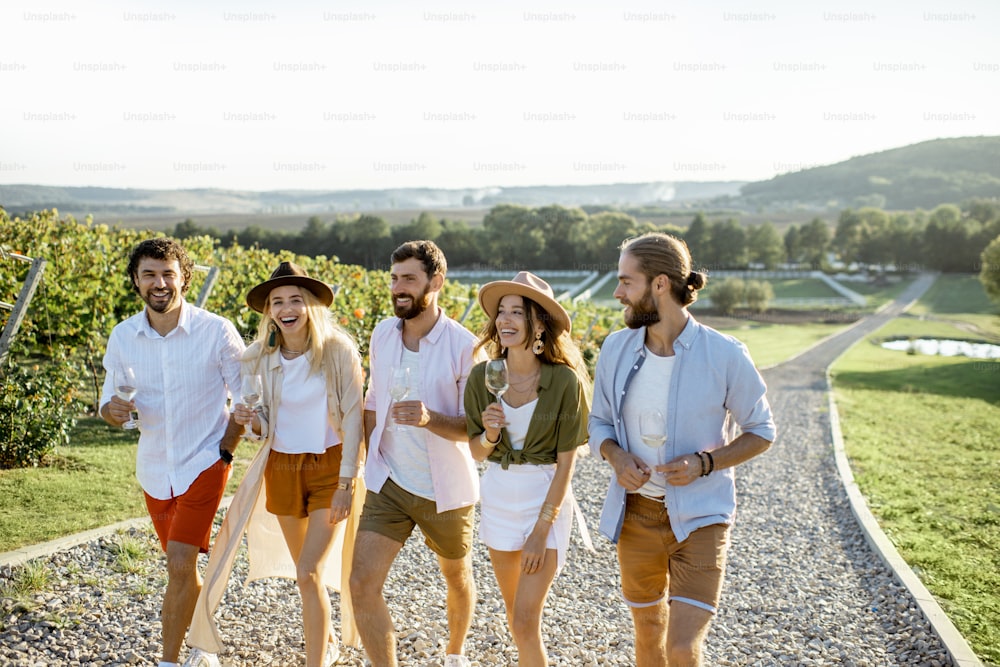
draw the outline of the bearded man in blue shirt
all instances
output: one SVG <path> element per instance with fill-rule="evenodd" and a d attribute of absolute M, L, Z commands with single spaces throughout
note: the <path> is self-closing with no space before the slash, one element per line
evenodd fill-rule
<path fill-rule="evenodd" d="M 635 631 L 637 667 L 702 664 L 702 647 L 719 601 L 736 502 L 733 468 L 767 450 L 776 433 L 764 382 L 742 343 L 697 322 L 687 310 L 707 281 L 704 273 L 692 271 L 691 255 L 683 241 L 664 233 L 647 233 L 622 244 L 615 297 L 625 308 L 626 329 L 609 334 L 602 347 L 595 373 L 595 391 L 589 423 L 590 447 L 611 464 L 614 472 L 602 512 L 600 531 L 617 545 L 624 600 L 631 610 Z M 731 426 L 738 426 L 740 434 L 734 437 Z"/>

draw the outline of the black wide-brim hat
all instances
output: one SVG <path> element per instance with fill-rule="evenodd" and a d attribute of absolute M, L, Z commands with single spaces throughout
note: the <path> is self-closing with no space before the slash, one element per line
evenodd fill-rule
<path fill-rule="evenodd" d="M 334 292 L 330 286 L 319 280 L 309 277 L 305 269 L 292 262 L 285 261 L 280 264 L 271 275 L 269 279 L 253 287 L 248 293 L 246 299 L 248 306 L 258 312 L 263 313 L 269 293 L 274 289 L 281 286 L 290 285 L 299 286 L 311 292 L 324 306 L 328 307 L 332 304 L 334 297 Z"/>

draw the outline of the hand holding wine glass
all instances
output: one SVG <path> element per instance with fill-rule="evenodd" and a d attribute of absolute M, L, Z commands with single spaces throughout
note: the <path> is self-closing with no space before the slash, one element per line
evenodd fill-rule
<path fill-rule="evenodd" d="M 485 369 L 485 382 L 487 389 L 495 395 L 502 411 L 502 396 L 509 388 L 509 377 L 507 365 L 505 359 L 496 359 L 487 361 Z M 499 428 L 503 426 L 503 422 L 496 422 L 489 425 L 495 428 Z"/>
<path fill-rule="evenodd" d="M 116 396 L 122 400 L 131 403 L 136 395 L 137 385 L 134 371 L 129 365 L 122 365 L 114 370 L 114 388 Z M 136 429 L 140 427 L 141 423 L 138 412 L 133 405 L 129 413 L 129 419 L 122 424 L 122 428 L 127 429 Z"/>
<path fill-rule="evenodd" d="M 241 398 L 244 405 L 253 412 L 257 411 L 261 405 L 262 393 L 262 377 L 258 374 L 251 374 L 242 377 L 241 390 Z M 252 416 L 246 436 L 251 439 L 259 439 L 259 436 L 255 435 L 252 430 Z"/>
<path fill-rule="evenodd" d="M 407 367 L 398 367 L 393 370 L 390 380 L 389 393 L 394 402 L 398 402 L 406 397 L 410 390 L 410 369 Z M 407 427 L 396 424 L 390 408 L 390 419 L 393 423 L 386 429 L 398 432 L 407 430 Z"/>

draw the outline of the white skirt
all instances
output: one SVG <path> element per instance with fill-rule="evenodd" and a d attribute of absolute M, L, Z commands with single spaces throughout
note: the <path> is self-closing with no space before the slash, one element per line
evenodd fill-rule
<path fill-rule="evenodd" d="M 489 462 L 482 477 L 480 489 L 481 505 L 480 538 L 489 548 L 500 551 L 520 551 L 533 530 L 555 474 L 556 464 L 541 465 L 513 464 L 505 471 L 498 463 Z M 546 548 L 558 550 L 558 569 L 565 563 L 575 506 L 571 484 L 558 514 L 547 538 Z"/>

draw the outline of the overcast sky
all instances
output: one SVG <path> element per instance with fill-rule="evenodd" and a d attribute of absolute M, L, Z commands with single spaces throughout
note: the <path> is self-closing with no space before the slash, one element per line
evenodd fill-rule
<path fill-rule="evenodd" d="M 338 189 L 426 186 L 444 188 L 663 181 L 753 180 L 934 138 L 1000 134 L 1000 49 L 997 45 L 1000 3 L 990 0 L 943 2 L 631 2 L 394 3 L 284 2 L 90 2 L 7 0 L 0 8 L 0 86 L 0 182 L 147 188 Z"/>

